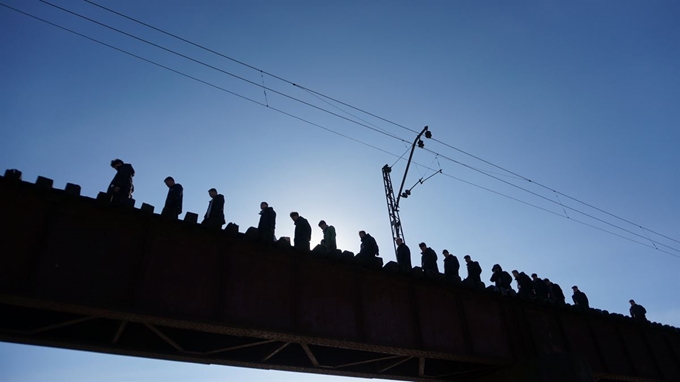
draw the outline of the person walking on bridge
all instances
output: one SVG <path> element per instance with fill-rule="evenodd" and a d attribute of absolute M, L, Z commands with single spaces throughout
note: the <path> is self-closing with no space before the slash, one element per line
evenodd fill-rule
<path fill-rule="evenodd" d="M 324 236 L 320 244 L 326 248 L 327 252 L 333 251 L 337 249 L 336 237 L 336 233 L 335 228 L 331 225 L 329 226 L 323 219 L 317 224 L 322 230 Z"/>
<path fill-rule="evenodd" d="M 209 202 L 209 205 L 203 220 L 201 224 L 202 224 L 210 228 L 220 229 L 222 225 L 226 222 L 224 215 L 224 208 L 225 200 L 223 195 L 219 194 L 215 188 L 211 188 L 208 192 L 211 199 Z"/>
<path fill-rule="evenodd" d="M 468 277 L 462 283 L 466 284 L 471 287 L 478 288 L 483 287 L 483 282 L 482 284 L 481 277 L 482 269 L 478 262 L 471 259 L 470 255 L 465 255 L 464 258 L 467 267 Z"/>
<path fill-rule="evenodd" d="M 164 207 L 160 215 L 172 220 L 177 220 L 179 216 L 182 212 L 183 192 L 183 188 L 181 184 L 175 183 L 174 177 L 167 176 L 164 181 L 167 187 L 169 188 Z"/>
<path fill-rule="evenodd" d="M 260 217 L 258 227 L 257 226 L 258 231 L 259 239 L 266 242 L 272 242 L 276 240 L 275 237 L 276 213 L 273 208 L 269 206 L 267 202 L 262 202 L 260 205 Z"/>
<path fill-rule="evenodd" d="M 109 186 L 107 192 L 109 199 L 112 204 L 122 204 L 131 198 L 134 190 L 133 179 L 135 172 L 131 164 L 126 164 L 120 159 L 115 159 L 111 161 L 111 167 L 115 169 L 117 172 Z"/>
<path fill-rule="evenodd" d="M 533 283 L 533 288 L 535 296 L 539 301 L 545 301 L 548 299 L 548 295 L 549 291 L 545 281 L 538 277 L 536 273 L 533 273 L 531 276 Z"/>
<path fill-rule="evenodd" d="M 360 259 L 369 260 L 375 257 L 379 256 L 379 248 L 375 239 L 369 234 L 362 230 L 358 232 L 361 239 L 361 245 L 360 250 L 356 257 Z"/>
<path fill-rule="evenodd" d="M 460 265 L 458 260 L 456 256 L 452 254 L 450 254 L 448 250 L 444 249 L 442 253 L 444 257 L 444 265 L 445 275 L 448 280 L 457 282 L 461 282 L 461 279 L 459 275 L 459 271 Z"/>
<path fill-rule="evenodd" d="M 404 243 L 403 239 L 398 237 L 395 241 L 397 245 L 397 252 L 396 254 L 397 262 L 401 271 L 407 273 L 411 272 L 412 268 L 411 255 L 410 248 Z"/>
<path fill-rule="evenodd" d="M 548 287 L 549 295 L 549 300 L 555 303 L 560 306 L 565 305 L 565 297 L 561 288 L 558 284 L 552 282 L 546 278 L 542 280 L 544 281 Z"/>
<path fill-rule="evenodd" d="M 439 273 L 438 269 L 437 258 L 436 252 L 431 248 L 427 246 L 423 241 L 419 245 L 421 252 L 421 265 L 423 270 L 429 270 L 434 272 Z"/>
<path fill-rule="evenodd" d="M 517 283 L 518 289 L 518 293 L 517 295 L 521 298 L 529 299 L 533 299 L 534 295 L 533 294 L 533 283 L 531 279 L 525 272 L 520 272 L 516 270 L 513 270 L 512 273 Z"/>
<path fill-rule="evenodd" d="M 638 304 L 633 300 L 631 299 L 629 302 L 631 306 L 629 311 L 631 316 L 634 320 L 642 322 L 646 322 L 647 321 L 646 314 L 646 309 L 642 306 Z"/>
<path fill-rule="evenodd" d="M 304 217 L 300 216 L 298 212 L 291 212 L 290 215 L 291 218 L 294 222 L 295 226 L 294 247 L 297 249 L 309 251 L 312 232 L 311 226 L 308 221 Z"/>
<path fill-rule="evenodd" d="M 508 272 L 503 270 L 499 264 L 495 264 L 492 268 L 493 273 L 490 279 L 490 281 L 494 283 L 496 290 L 504 295 L 508 294 L 512 289 L 511 285 L 512 281 L 512 277 Z"/>
<path fill-rule="evenodd" d="M 587 297 L 585 293 L 581 292 L 578 287 L 579 286 L 574 286 L 572 287 L 573 293 L 572 299 L 574 303 L 574 304 L 584 310 L 588 310 L 589 308 L 589 302 Z"/>

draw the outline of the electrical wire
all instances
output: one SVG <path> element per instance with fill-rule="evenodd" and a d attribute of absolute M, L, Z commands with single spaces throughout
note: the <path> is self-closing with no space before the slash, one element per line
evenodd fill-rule
<path fill-rule="evenodd" d="M 75 16 L 86 20 L 129 37 L 145 43 L 203 66 L 207 67 L 252 85 L 263 89 L 300 103 L 326 113 L 364 127 L 379 133 L 401 141 L 405 141 L 397 136 L 365 124 L 343 116 L 300 99 L 250 80 L 225 70 L 219 68 L 173 50 L 121 30 L 78 13 L 67 9 L 44 0 L 37 0 L 43 3 Z"/>
<path fill-rule="evenodd" d="M 426 148 L 425 150 L 452 162 L 492 178 L 496 180 L 521 190 L 552 203 L 562 206 L 562 207 L 578 213 L 585 216 L 633 235 L 647 240 L 648 238 L 632 231 L 601 219 L 572 207 L 566 206 L 542 195 L 492 175 L 449 157 L 435 152 Z M 680 253 L 680 249 L 666 245 L 658 241 L 649 239 L 655 244 L 657 244 Z"/>
<path fill-rule="evenodd" d="M 99 4 L 90 0 L 82 0 L 92 5 L 154 30 L 166 35 L 177 39 L 193 46 L 214 54 L 226 59 L 254 70 L 259 71 L 281 81 L 316 95 L 335 102 L 363 113 L 411 132 L 418 134 L 418 131 L 388 120 L 379 116 L 346 103 L 334 98 L 300 85 L 292 81 L 276 75 L 219 52 L 164 30 L 112 9 Z"/>
<path fill-rule="evenodd" d="M 378 147 L 341 133 L 287 112 L 267 105 L 263 103 L 200 79 L 125 50 L 75 31 L 5 4 L 0 3 L 0 5 L 14 11 L 91 41 L 102 45 L 169 71 L 209 86 L 240 98 L 319 128 L 386 154 L 400 158 L 398 155 Z M 441 173 L 448 177 L 510 199 L 556 215 L 619 237 L 679 258 L 680 256 L 615 233 L 573 218 L 569 218 L 555 212 L 536 205 L 461 179 L 443 172 Z M 448 157 L 434 152 L 434 151 L 427 149 L 426 150 L 436 155 L 479 172 L 484 173 L 484 172 Z M 612 225 L 612 224 L 593 217 L 570 207 L 566 207 L 572 210 L 607 224 Z M 650 240 L 653 244 L 656 243 L 677 251 L 679 250 L 665 245 L 656 241 Z M 522 188 L 509 182 L 493 177 L 498 180 L 518 188 Z M 555 202 L 538 194 L 525 190 L 526 191 L 554 203 Z M 416 163 L 416 164 L 433 171 L 432 168 Z M 620 229 L 619 226 L 613 226 Z M 632 233 L 637 236 L 642 236 Z"/>
<path fill-rule="evenodd" d="M 196 47 L 254 70 L 259 71 L 279 80 L 304 90 L 308 92 L 332 101 L 385 122 L 416 134 L 418 131 L 370 112 L 364 109 L 354 106 L 327 95 L 313 90 L 289 80 L 258 68 L 239 60 L 176 35 L 127 15 L 104 6 L 90 0 L 84 0 L 85 2 L 144 26 L 148 27 L 161 33 L 172 37 Z M 565 194 L 517 173 L 495 164 L 480 157 L 458 148 L 443 141 L 433 138 L 433 141 L 437 142 L 447 147 L 508 173 L 518 178 L 546 189 L 552 191 L 569 199 L 617 219 L 680 244 L 680 240 L 678 240 L 645 227 L 576 198 Z"/>
<path fill-rule="evenodd" d="M 288 116 L 298 120 L 325 130 L 337 135 L 390 155 L 397 155 L 388 151 L 328 128 L 292 114 L 271 106 L 267 106 L 266 104 L 242 95 L 206 81 L 179 71 L 154 61 L 130 52 L 107 43 L 88 36 L 73 30 L 12 7 L 1 2 L 0 5 L 12 10 L 50 25 L 91 41 L 115 50 L 119 52 L 146 62 L 161 68 L 219 90 L 235 96 L 255 104 Z"/>

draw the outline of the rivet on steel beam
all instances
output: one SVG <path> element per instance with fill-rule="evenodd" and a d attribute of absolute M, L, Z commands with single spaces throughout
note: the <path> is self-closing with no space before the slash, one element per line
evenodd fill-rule
<path fill-rule="evenodd" d="M 80 196 L 81 190 L 81 186 L 74 184 L 71 183 L 67 183 L 65 188 L 65 192 L 70 195 L 76 196 Z"/>
<path fill-rule="evenodd" d="M 194 224 L 197 224 L 198 219 L 198 215 L 196 213 L 188 212 L 187 212 L 183 220 L 186 222 Z"/>
<path fill-rule="evenodd" d="M 53 180 L 51 179 L 40 176 L 38 176 L 35 185 L 41 188 L 51 189 L 53 185 Z"/>

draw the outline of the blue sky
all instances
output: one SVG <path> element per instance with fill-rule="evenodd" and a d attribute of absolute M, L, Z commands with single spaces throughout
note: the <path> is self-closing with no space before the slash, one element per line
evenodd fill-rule
<path fill-rule="evenodd" d="M 679 326 L 680 243 L 645 231 L 640 226 L 680 241 L 679 201 L 680 83 L 680 4 L 672 1 L 509 2 L 501 1 L 122 1 L 98 0 L 105 5 L 269 72 L 418 131 L 428 124 L 435 138 L 549 187 L 544 189 L 429 139 L 425 147 L 557 202 L 555 190 L 631 221 L 627 223 L 559 195 L 561 203 L 651 239 L 646 240 L 567 209 L 568 220 L 560 206 L 425 151 L 418 150 L 406 186 L 431 173 L 424 166 L 549 210 L 555 215 L 439 174 L 418 187 L 400 205 L 406 240 L 418 265 L 417 242 L 426 241 L 439 255 L 444 248 L 460 257 L 468 253 L 481 264 L 487 281 L 493 263 L 550 278 L 565 289 L 578 284 L 595 307 L 626 314 L 630 297 L 646 307 L 652 320 Z M 359 246 L 358 230 L 365 230 L 377 238 L 384 261 L 394 260 L 380 168 L 397 158 L 0 7 L 0 168 L 19 168 L 30 182 L 40 175 L 55 179 L 55 187 L 77 182 L 90 197 L 105 189 L 114 174 L 108 162 L 117 157 L 135 166 L 135 199 L 161 208 L 167 191 L 162 179 L 171 174 L 185 188 L 185 210 L 204 214 L 211 186 L 226 195 L 225 217 L 245 229 L 258 223 L 259 202 L 266 200 L 278 213 L 277 236 L 292 236 L 294 226 L 287 213 L 297 211 L 312 222 L 314 243 L 322 238 L 316 224 L 321 218 L 336 227 L 340 247 L 356 252 Z M 299 380 L 302 376 L 286 373 L 165 362 L 5 344 L 0 344 L 0 379 L 7 381 L 98 380 L 168 381 L 234 379 Z M 34 0 L 1 0 L 4 3 L 310 121 L 399 156 L 408 148 L 404 142 L 268 92 L 266 100 L 262 89 L 93 24 Z M 115 16 L 81 1 L 51 0 L 60 5 L 281 92 L 354 119 L 347 110 L 392 135 L 411 142 L 416 134 L 340 105 L 329 106 L 303 90 Z M 573 222 L 574 218 L 637 241 L 643 245 Z M 393 182 L 398 186 L 405 162 L 394 165 Z M 310 380 L 339 380 L 333 377 L 309 376 Z M 651 241 L 674 256 L 650 248 Z"/>

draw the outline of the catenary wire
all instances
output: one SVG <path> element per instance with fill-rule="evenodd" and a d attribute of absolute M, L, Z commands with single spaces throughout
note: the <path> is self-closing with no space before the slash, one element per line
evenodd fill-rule
<path fill-rule="evenodd" d="M 327 99 L 385 122 L 417 134 L 418 131 L 360 108 L 339 100 L 335 98 L 308 88 L 289 80 L 258 68 L 229 56 L 174 34 L 102 5 L 90 0 L 83 0 L 90 4 L 139 24 L 147 27 L 219 56 L 254 70 L 259 71 L 279 80 Z M 506 172 L 526 181 L 565 197 L 571 200 L 632 225 L 680 244 L 680 240 L 678 240 L 645 227 L 574 197 L 565 194 L 517 173 L 495 164 L 480 157 L 458 148 L 443 141 L 433 138 L 433 141 L 437 142 L 449 148 Z"/>
<path fill-rule="evenodd" d="M 444 172 L 441 172 L 444 176 L 472 186 L 518 202 L 532 207 L 549 213 L 554 215 L 601 231 L 630 241 L 659 251 L 674 257 L 680 258 L 680 255 L 675 254 L 658 248 L 616 233 L 593 225 L 577 219 L 567 217 L 561 214 L 539 206 L 505 194 L 471 182 L 467 181 Z"/>
<path fill-rule="evenodd" d="M 279 80 L 316 95 L 338 103 L 383 121 L 417 134 L 418 131 L 388 120 L 379 116 L 351 105 L 329 96 L 298 84 L 294 82 L 246 63 L 242 61 L 216 51 L 205 46 L 194 42 L 167 31 L 144 22 L 135 18 L 109 8 L 90 0 L 83 0 L 83 1 L 107 11 L 149 28 L 166 35 L 177 39 L 193 46 L 214 54 L 231 61 L 257 71 L 261 72 Z"/>
<path fill-rule="evenodd" d="M 363 122 L 371 125 L 377 128 L 386 132 L 388 131 L 384 129 L 383 129 L 376 125 L 357 116 L 339 107 L 310 91 L 309 90 L 303 89 L 304 90 L 309 94 L 323 102 L 334 108 L 355 118 Z"/>
<path fill-rule="evenodd" d="M 145 58 L 83 34 L 23 11 L 0 2 L 0 5 L 7 8 L 50 25 L 97 43 L 143 61 L 193 80 L 238 97 L 258 105 L 264 107 L 319 128 L 392 156 L 398 157 L 398 155 L 331 129 L 279 109 L 268 106 L 263 103 L 200 79 Z M 555 212 L 533 204 L 475 184 L 450 175 L 442 172 L 445 176 L 505 197 L 533 207 L 596 229 L 659 251 L 680 258 L 680 256 L 615 233 L 592 225 L 576 219 L 570 219 Z M 438 154 L 444 158 L 473 169 L 475 169 L 445 156 Z M 414 162 L 419 165 L 432 170 L 431 168 Z M 510 182 L 505 182 L 518 188 Z M 545 198 L 537 194 L 537 196 Z"/>
<path fill-rule="evenodd" d="M 235 96 L 250 102 L 288 116 L 306 123 L 323 129 L 337 135 L 390 155 L 397 155 L 388 151 L 328 128 L 292 114 L 245 96 L 193 76 L 187 74 L 164 65 L 154 61 L 135 54 L 107 43 L 88 36 L 39 17 L 2 3 L 0 5 L 17 12 L 73 34 L 115 50 L 119 52 L 141 60 L 156 66 L 211 87 Z"/>
<path fill-rule="evenodd" d="M 572 207 L 566 206 L 551 199 L 525 188 L 492 175 L 449 157 L 445 155 L 439 154 L 429 149 L 425 148 L 425 150 L 433 154 L 441 156 L 442 158 L 485 175 L 506 184 L 531 194 L 547 201 L 561 206 L 575 212 L 628 233 L 644 239 L 648 239 L 654 243 L 675 251 L 680 253 L 680 249 L 675 248 L 657 241 L 649 239 L 649 238 L 614 224 Z"/>
<path fill-rule="evenodd" d="M 401 141 L 406 141 L 401 138 L 388 132 L 382 131 L 371 126 L 351 119 L 287 94 L 276 90 L 217 67 L 178 52 L 116 28 L 93 19 L 44 0 L 37 0 L 62 11 L 91 22 L 147 44 L 201 65 L 217 71 L 242 81 L 271 92 L 334 116 L 364 127 L 379 133 Z"/>

